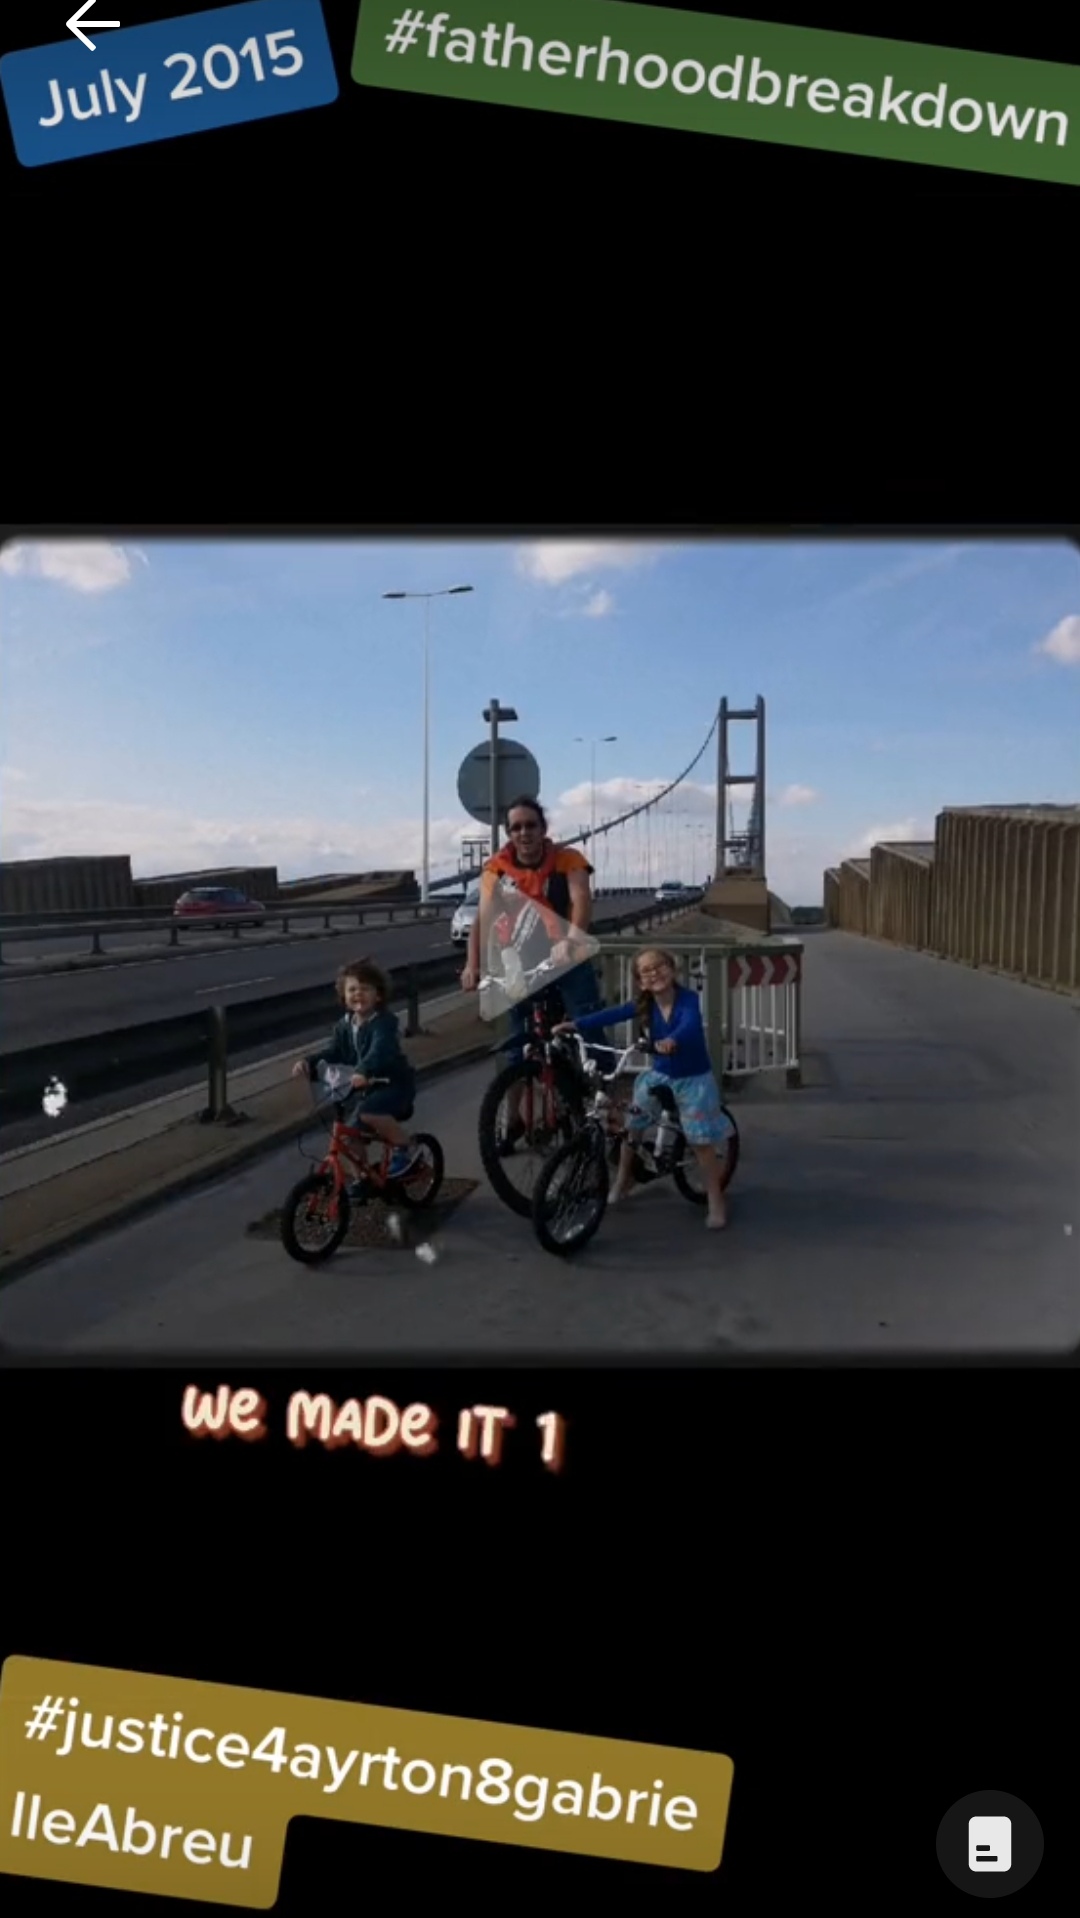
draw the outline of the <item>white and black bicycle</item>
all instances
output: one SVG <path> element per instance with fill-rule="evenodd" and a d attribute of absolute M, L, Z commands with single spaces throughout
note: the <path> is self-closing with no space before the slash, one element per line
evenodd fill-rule
<path fill-rule="evenodd" d="M 532 1221 L 539 1243 L 549 1253 L 566 1259 L 591 1241 L 602 1222 L 608 1202 L 612 1169 L 618 1164 L 621 1147 L 628 1142 L 634 1150 L 634 1182 L 646 1184 L 670 1175 L 681 1195 L 693 1204 L 706 1205 L 708 1196 L 697 1158 L 683 1133 L 673 1092 L 668 1085 L 653 1086 L 652 1095 L 661 1116 L 641 1131 L 630 1132 L 625 1121 L 632 1113 L 613 1090 L 626 1073 L 647 1069 L 653 1048 L 638 1041 L 624 1049 L 586 1044 L 579 1034 L 564 1035 L 578 1050 L 581 1074 L 592 1090 L 571 1137 L 546 1157 L 533 1189 Z M 731 1109 L 721 1106 L 730 1130 L 721 1153 L 721 1189 L 728 1190 L 738 1165 L 741 1139 Z M 589 1053 L 607 1052 L 615 1061 L 610 1071 L 604 1073 Z"/>

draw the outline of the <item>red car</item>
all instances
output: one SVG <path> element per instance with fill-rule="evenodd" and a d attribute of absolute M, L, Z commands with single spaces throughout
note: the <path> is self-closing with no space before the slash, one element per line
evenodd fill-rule
<path fill-rule="evenodd" d="M 261 925 L 265 923 L 266 910 L 264 904 L 233 888 L 207 887 L 187 891 L 178 898 L 174 907 L 174 917 L 241 917 L 253 924 Z"/>

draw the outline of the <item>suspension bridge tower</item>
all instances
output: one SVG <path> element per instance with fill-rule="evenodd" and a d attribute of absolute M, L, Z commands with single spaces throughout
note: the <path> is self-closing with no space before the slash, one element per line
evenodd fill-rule
<path fill-rule="evenodd" d="M 765 703 L 759 695 L 752 710 L 732 710 L 724 697 L 719 708 L 716 836 L 714 874 L 704 904 L 707 913 L 767 935 L 770 925 L 770 905 L 765 862 Z M 732 773 L 729 746 L 729 725 L 749 721 L 756 727 L 755 767 L 752 773 Z M 731 821 L 731 794 L 734 788 L 752 788 L 749 816 L 745 830 L 735 833 Z"/>

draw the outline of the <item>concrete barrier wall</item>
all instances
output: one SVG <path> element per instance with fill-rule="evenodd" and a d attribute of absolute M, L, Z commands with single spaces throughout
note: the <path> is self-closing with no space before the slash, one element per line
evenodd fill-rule
<path fill-rule="evenodd" d="M 948 809 L 938 817 L 934 896 L 929 947 L 945 958 L 996 969 L 1034 983 L 1070 991 L 1080 990 L 1080 807 Z"/>
<path fill-rule="evenodd" d="M 198 887 L 223 886 L 236 888 L 254 898 L 268 903 L 275 899 L 278 891 L 277 867 L 261 868 L 235 868 L 162 876 L 135 882 L 136 904 L 154 908 L 160 906 L 171 907 L 184 892 Z"/>
<path fill-rule="evenodd" d="M 128 855 L 5 862 L 0 865 L 0 913 L 91 911 L 96 909 L 135 908 L 139 902 Z"/>
<path fill-rule="evenodd" d="M 280 883 L 277 896 L 281 902 L 293 903 L 299 899 L 360 894 L 383 894 L 400 898 L 419 897 L 419 887 L 413 870 L 398 869 L 385 871 L 327 874 Z"/>
<path fill-rule="evenodd" d="M 871 862 L 867 859 L 844 861 L 839 870 L 839 925 L 841 929 L 865 935 L 869 930 L 869 905 Z"/>
<path fill-rule="evenodd" d="M 375 902 L 380 899 L 420 900 L 420 887 L 413 872 L 404 870 L 393 873 L 341 876 L 324 881 L 296 882 L 278 890 L 278 903 L 293 905 L 309 900 L 319 904 Z M 438 901 L 439 892 L 432 896 Z"/>
<path fill-rule="evenodd" d="M 868 929 L 872 936 L 923 951 L 928 947 L 932 898 L 934 844 L 920 847 L 883 844 L 872 849 L 868 907 Z"/>
<path fill-rule="evenodd" d="M 770 896 L 764 881 L 755 877 L 725 874 L 712 881 L 705 894 L 704 909 L 710 915 L 745 928 L 749 931 L 768 935 L 770 928 Z"/>
<path fill-rule="evenodd" d="M 825 873 L 825 908 L 828 925 L 929 952 L 946 959 L 1000 971 L 1022 980 L 1062 991 L 1080 992 L 1080 806 L 947 808 L 937 817 L 935 845 L 882 845 L 874 848 L 870 860 L 853 860 Z"/>

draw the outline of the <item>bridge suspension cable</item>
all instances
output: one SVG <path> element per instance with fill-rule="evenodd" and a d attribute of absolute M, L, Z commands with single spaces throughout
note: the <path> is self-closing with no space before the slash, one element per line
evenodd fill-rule
<path fill-rule="evenodd" d="M 706 752 L 719 724 L 719 711 L 701 746 L 692 760 L 674 780 L 644 801 L 629 809 L 618 817 L 603 823 L 596 828 L 596 837 L 600 837 L 639 815 L 659 805 L 661 801 L 687 780 Z M 591 829 L 587 828 L 561 842 L 568 845 L 585 844 L 593 835 Z"/>
<path fill-rule="evenodd" d="M 720 715 L 718 709 L 708 733 L 694 757 L 674 779 L 644 800 L 613 819 L 604 822 L 595 828 L 595 838 L 600 839 L 640 815 L 649 813 L 686 781 L 704 756 L 717 731 Z M 461 870 L 431 882 L 434 889 L 440 889 L 476 878 L 483 869 L 477 865 L 466 870 Z M 568 845 L 584 845 L 594 837 L 592 828 L 582 828 L 578 833 L 560 838 L 560 843 Z"/>

